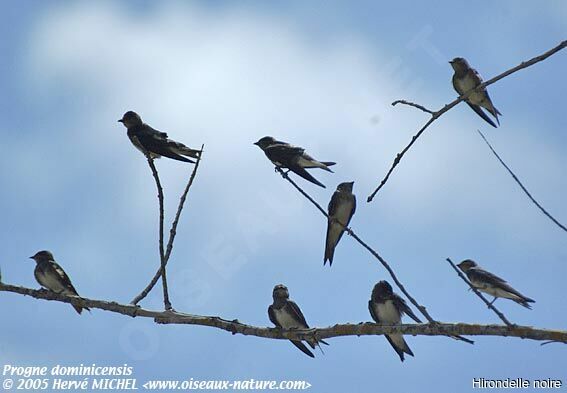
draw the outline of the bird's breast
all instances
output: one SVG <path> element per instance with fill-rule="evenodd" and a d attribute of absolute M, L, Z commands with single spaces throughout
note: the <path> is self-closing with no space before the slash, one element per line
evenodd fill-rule
<path fill-rule="evenodd" d="M 383 303 L 374 303 L 374 310 L 379 319 L 381 323 L 388 324 L 399 324 L 401 321 L 401 316 L 399 312 L 395 306 L 393 300 L 387 300 Z"/>
<path fill-rule="evenodd" d="M 345 225 L 347 225 L 347 223 L 350 217 L 352 211 L 353 205 L 348 201 L 342 201 L 339 204 L 335 213 L 333 216 L 335 218 L 341 223 Z"/>
<path fill-rule="evenodd" d="M 275 317 L 278 322 L 282 327 L 287 329 L 292 328 L 300 328 L 302 327 L 298 321 L 289 313 L 285 310 L 285 306 L 280 309 L 274 309 L 274 313 Z"/>
<path fill-rule="evenodd" d="M 470 76 L 466 76 L 463 78 L 456 80 L 457 89 L 460 94 L 463 94 L 475 88 L 477 85 L 476 81 Z M 483 90 L 473 92 L 469 95 L 467 101 L 472 104 L 479 105 L 484 101 L 484 97 L 485 95 Z"/>
<path fill-rule="evenodd" d="M 462 94 L 476 87 L 476 85 L 475 81 L 468 75 L 462 78 L 457 78 L 455 81 L 456 87 L 459 93 Z"/>

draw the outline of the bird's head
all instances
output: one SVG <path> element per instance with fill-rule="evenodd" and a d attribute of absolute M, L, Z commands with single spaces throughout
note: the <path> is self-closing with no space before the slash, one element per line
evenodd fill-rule
<path fill-rule="evenodd" d="M 458 72 L 462 72 L 466 71 L 470 67 L 468 63 L 465 59 L 460 57 L 457 57 L 450 61 L 449 62 L 454 70 Z"/>
<path fill-rule="evenodd" d="M 340 183 L 337 187 L 337 191 L 342 192 L 352 193 L 353 189 L 354 181 L 352 182 L 346 182 Z"/>
<path fill-rule="evenodd" d="M 464 260 L 458 264 L 457 265 L 463 272 L 467 272 L 469 269 L 474 268 L 478 266 L 477 263 L 470 259 L 465 259 L 467 260 Z"/>
<path fill-rule="evenodd" d="M 128 128 L 141 125 L 143 124 L 141 118 L 136 112 L 132 111 L 127 111 L 123 116 L 118 122 L 120 122 L 124 124 L 124 126 Z"/>
<path fill-rule="evenodd" d="M 260 139 L 256 142 L 253 144 L 258 146 L 263 150 L 264 150 L 269 146 L 277 142 L 276 139 L 270 136 L 266 136 Z"/>
<path fill-rule="evenodd" d="M 48 261 L 53 261 L 54 259 L 53 255 L 51 252 L 46 250 L 41 250 L 43 251 L 39 251 L 34 255 L 29 258 L 34 260 L 38 263 Z"/>
<path fill-rule="evenodd" d="M 374 301 L 382 300 L 391 298 L 392 294 L 393 294 L 393 290 L 391 286 L 387 281 L 383 280 L 377 283 L 374 287 L 372 291 L 372 295 L 371 296 Z"/>
<path fill-rule="evenodd" d="M 280 300 L 284 300 L 289 299 L 289 293 L 288 289 L 285 285 L 281 284 L 279 284 L 274 287 L 272 296 L 274 301 Z"/>

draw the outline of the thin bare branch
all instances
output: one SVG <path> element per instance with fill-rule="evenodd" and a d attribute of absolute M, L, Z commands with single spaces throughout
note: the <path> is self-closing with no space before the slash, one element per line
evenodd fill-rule
<path fill-rule="evenodd" d="M 542 346 L 554 343 L 560 343 L 567 344 L 567 343 L 559 341 L 555 341 L 551 340 L 550 341 L 546 341 L 540 344 Z"/>
<path fill-rule="evenodd" d="M 539 208 L 539 210 L 561 229 L 567 232 L 567 228 L 556 219 L 534 199 L 530 192 L 526 188 L 510 168 L 506 164 L 501 158 L 488 141 L 485 136 L 481 131 L 477 129 L 477 131 L 494 155 L 502 165 L 509 173 L 524 192 L 532 202 L 534 204 Z"/>
<path fill-rule="evenodd" d="M 201 151 L 194 166 L 193 170 L 191 174 L 188 182 L 180 198 L 179 204 L 176 213 L 175 217 L 170 230 L 170 234 L 166 250 L 165 257 L 166 263 L 168 261 L 172 251 L 177 228 L 179 221 L 189 190 L 191 187 L 195 178 L 199 164 L 200 164 L 202 154 L 204 150 L 204 144 L 202 144 Z"/>
<path fill-rule="evenodd" d="M 403 103 L 417 108 L 431 114 L 431 119 L 419 130 L 417 134 L 413 136 L 411 142 L 399 153 L 398 153 L 386 175 L 377 187 L 367 199 L 367 202 L 371 202 L 380 189 L 386 184 L 391 174 L 397 166 L 401 159 L 426 129 L 438 118 L 462 101 L 474 91 L 480 90 L 490 85 L 507 76 L 544 60 L 563 49 L 567 46 L 567 40 L 560 43 L 560 44 L 544 53 L 520 64 L 504 72 L 481 84 L 474 89 L 464 94 L 437 111 L 431 111 L 420 105 L 403 100 L 399 100 L 393 103 Z"/>
<path fill-rule="evenodd" d="M 204 148 L 204 144 L 203 143 L 201 150 L 187 184 L 181 196 L 175 217 L 170 230 L 170 234 L 164 257 L 164 262 L 158 270 L 146 288 L 131 301 L 131 304 L 135 305 L 137 304 L 148 295 L 164 272 L 172 251 L 177 228 L 182 211 L 189 191 L 195 178 L 201 159 Z M 160 252 L 163 251 L 163 239 L 160 243 Z"/>
<path fill-rule="evenodd" d="M 396 100 L 390 105 L 395 106 L 398 104 L 402 104 L 414 107 L 432 115 L 436 112 L 430 110 L 419 104 L 418 104 L 404 100 Z"/>
<path fill-rule="evenodd" d="M 158 192 L 159 210 L 159 245 L 160 265 L 160 269 L 162 280 L 164 306 L 165 310 L 171 310 L 172 306 L 169 299 L 166 272 L 166 264 L 164 248 L 164 201 L 163 188 L 162 188 L 157 169 L 155 166 L 153 158 L 149 155 L 147 155 L 147 160 L 152 172 L 152 174 L 155 180 Z"/>
<path fill-rule="evenodd" d="M 455 265 L 450 258 L 445 258 L 457 273 L 462 280 L 465 281 L 470 288 L 490 309 L 494 311 L 497 315 L 506 325 L 510 326 L 514 326 L 505 316 L 502 312 L 501 312 L 478 291 L 470 282 L 465 276 Z"/>
<path fill-rule="evenodd" d="M 197 325 L 217 328 L 232 333 L 271 339 L 289 339 L 304 340 L 312 338 L 323 339 L 346 336 L 352 336 L 394 334 L 453 337 L 457 335 L 515 337 L 540 341 L 550 341 L 567 343 L 567 331 L 542 329 L 525 326 L 485 325 L 457 323 L 458 324 L 446 323 L 411 324 L 395 325 L 382 325 L 366 322 L 355 324 L 337 324 L 323 328 L 299 329 L 285 330 L 274 328 L 258 327 L 242 323 L 237 320 L 229 320 L 214 316 L 203 316 L 182 313 L 170 310 L 162 311 L 147 310 L 131 304 L 122 304 L 115 302 L 68 296 L 44 290 L 39 290 L 0 283 L 0 291 L 9 292 L 30 296 L 37 299 L 56 301 L 94 309 L 98 309 L 132 317 L 152 318 L 157 324 L 180 324 Z"/>
<path fill-rule="evenodd" d="M 384 186 L 399 163 L 401 159 L 417 140 L 421 135 L 429 126 L 432 123 L 439 117 L 438 112 L 433 114 L 431 119 L 429 119 L 426 123 L 412 138 L 410 142 L 401 152 L 397 154 L 390 168 L 385 176 L 381 181 L 378 187 L 374 191 L 367 199 L 367 202 L 371 202 L 379 190 Z"/>

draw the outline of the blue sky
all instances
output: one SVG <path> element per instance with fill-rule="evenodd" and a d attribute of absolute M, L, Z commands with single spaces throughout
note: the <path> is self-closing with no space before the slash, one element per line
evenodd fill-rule
<path fill-rule="evenodd" d="M 389 261 L 411 293 L 440 321 L 500 323 L 465 287 L 443 259 L 474 259 L 537 301 L 532 312 L 502 299 L 495 304 L 515 323 L 563 330 L 567 324 L 563 297 L 567 255 L 565 234 L 534 208 L 475 133 L 479 127 L 540 202 L 562 222 L 566 222 L 567 166 L 564 102 L 565 52 L 490 86 L 491 98 L 502 113 L 501 128 L 493 129 L 462 104 L 435 123 L 409 153 L 371 205 L 365 201 L 397 154 L 428 118 L 413 108 L 389 106 L 395 99 L 409 99 L 435 110 L 455 98 L 448 59 L 465 56 L 487 79 L 558 44 L 567 34 L 567 5 L 563 2 L 482 2 L 474 9 L 470 2 L 438 1 L 408 5 L 372 2 L 129 2 L 5 1 L 1 3 L 0 126 L 5 136 L 0 164 L 2 222 L 0 264 L 5 282 L 36 287 L 30 254 L 49 248 L 85 297 L 127 302 L 142 289 L 157 268 L 157 204 L 153 181 L 142 155 L 130 145 L 119 119 L 126 110 L 136 110 L 148 123 L 193 147 L 205 143 L 205 155 L 181 221 L 169 271 L 171 299 L 176 310 L 234 319 L 260 326 L 270 326 L 266 311 L 274 284 L 285 283 L 313 327 L 371 320 L 366 307 L 374 282 L 390 278 L 374 259 L 346 235 L 339 244 L 332 269 L 322 265 L 326 220 L 279 176 L 253 142 L 267 134 L 303 146 L 318 159 L 336 161 L 335 174 L 315 173 L 327 190 L 297 181 L 324 206 L 338 182 L 354 180 L 359 206 L 351 226 Z M 564 378 L 566 356 L 564 346 L 501 338 L 477 338 L 474 347 L 442 337 L 407 337 L 415 356 L 402 364 L 383 337 L 338 338 L 314 359 L 307 358 L 288 342 L 238 336 L 205 327 L 155 325 L 151 320 L 135 319 L 96 310 L 79 317 L 68 305 L 1 293 L 3 317 L 0 363 L 29 365 L 132 364 L 137 379 L 306 379 L 314 391 L 377 390 L 396 392 L 472 390 L 472 378 Z M 157 164 L 166 190 L 166 212 L 170 221 L 191 166 L 161 159 Z M 147 308 L 161 308 L 160 287 L 141 304 Z"/>

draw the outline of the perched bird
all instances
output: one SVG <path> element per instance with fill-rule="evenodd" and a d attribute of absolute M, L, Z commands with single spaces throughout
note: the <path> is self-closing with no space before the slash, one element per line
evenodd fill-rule
<path fill-rule="evenodd" d="M 415 315 L 406 303 L 400 296 L 393 292 L 391 285 L 386 281 L 380 281 L 374 286 L 368 306 L 371 316 L 376 323 L 387 325 L 397 325 L 401 324 L 401 319 L 404 313 L 413 319 L 416 323 L 421 323 L 420 319 Z M 414 357 L 414 355 L 404 338 L 401 334 L 384 335 L 399 356 L 401 361 L 404 362 L 404 353 Z"/>
<path fill-rule="evenodd" d="M 201 151 L 190 148 L 179 142 L 169 139 L 167 133 L 161 132 L 142 122 L 141 117 L 136 113 L 128 110 L 118 122 L 122 122 L 127 129 L 127 134 L 133 145 L 145 155 L 151 158 L 158 158 L 162 156 L 181 161 L 193 163 L 196 162 L 185 157 L 199 158 Z"/>
<path fill-rule="evenodd" d="M 296 303 L 289 299 L 289 295 L 288 288 L 281 284 L 274 286 L 272 297 L 273 297 L 273 304 L 269 306 L 268 313 L 270 321 L 279 328 L 288 329 L 310 329 L 300 309 Z M 313 358 L 314 354 L 300 341 L 294 340 L 290 340 L 297 348 L 307 355 Z M 307 341 L 312 350 L 321 343 L 328 345 L 328 343 L 322 340 L 311 340 Z"/>
<path fill-rule="evenodd" d="M 352 217 L 356 210 L 356 197 L 352 192 L 354 182 L 343 182 L 338 185 L 336 190 L 333 194 L 328 207 L 328 213 L 329 217 L 328 222 L 324 260 L 324 266 L 328 260 L 331 267 L 335 249 L 344 232 L 344 227 L 348 226 Z"/>
<path fill-rule="evenodd" d="M 454 74 L 452 78 L 452 83 L 455 90 L 461 95 L 466 93 L 483 83 L 483 79 L 477 71 L 469 65 L 465 59 L 458 57 L 449 62 L 454 70 Z M 491 125 L 496 128 L 496 124 L 484 113 L 481 107 L 487 110 L 496 120 L 500 126 L 498 115 L 502 114 L 495 108 L 485 87 L 481 89 L 471 93 L 465 100 L 468 105 L 482 118 Z"/>
<path fill-rule="evenodd" d="M 473 260 L 467 259 L 457 265 L 466 275 L 473 286 L 480 291 L 488 294 L 494 297 L 494 299 L 490 304 L 494 303 L 498 297 L 510 299 L 523 306 L 529 309 L 531 309 L 530 303 L 534 303 L 536 301 L 523 295 L 512 287 L 503 279 L 483 269 L 475 262 Z"/>
<path fill-rule="evenodd" d="M 328 167 L 337 164 L 334 162 L 325 162 L 316 160 L 306 153 L 304 149 L 278 140 L 270 136 L 266 136 L 254 143 L 262 149 L 266 155 L 276 167 L 288 169 L 305 179 L 321 187 L 325 188 L 325 186 L 312 176 L 305 168 L 320 168 L 329 172 L 334 172 Z"/>
<path fill-rule="evenodd" d="M 71 282 L 68 276 L 58 263 L 56 263 L 52 253 L 44 250 L 45 251 L 40 251 L 30 258 L 34 260 L 37 264 L 34 271 L 34 276 L 40 285 L 50 291 L 63 294 L 70 296 L 80 297 Z M 90 311 L 90 309 L 86 307 L 73 306 L 80 315 L 83 309 Z"/>

